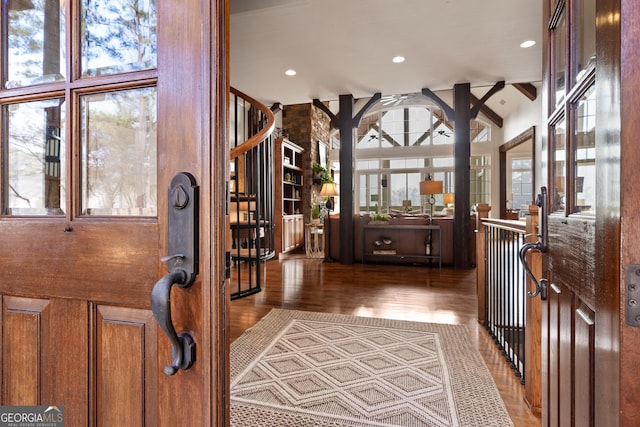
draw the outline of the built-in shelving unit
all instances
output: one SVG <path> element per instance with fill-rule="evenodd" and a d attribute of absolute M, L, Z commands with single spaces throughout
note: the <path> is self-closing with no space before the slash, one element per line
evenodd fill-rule
<path fill-rule="evenodd" d="M 277 252 L 285 253 L 298 248 L 304 244 L 304 213 L 303 198 L 304 182 L 303 155 L 304 149 L 292 142 L 284 138 L 278 138 L 275 142 L 274 152 L 275 156 L 275 176 L 274 180 L 275 186 L 274 192 L 275 206 L 274 218 L 275 226 L 275 248 Z"/>

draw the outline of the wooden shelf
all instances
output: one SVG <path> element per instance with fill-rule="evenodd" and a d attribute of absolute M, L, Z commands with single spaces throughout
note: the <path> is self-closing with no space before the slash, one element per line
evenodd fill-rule
<path fill-rule="evenodd" d="M 304 243 L 304 223 L 303 219 L 304 209 L 304 189 L 303 148 L 284 138 L 277 138 L 275 142 L 274 150 L 275 156 L 275 182 L 281 184 L 276 184 L 274 191 L 274 202 L 275 250 L 284 253 L 301 247 Z"/>

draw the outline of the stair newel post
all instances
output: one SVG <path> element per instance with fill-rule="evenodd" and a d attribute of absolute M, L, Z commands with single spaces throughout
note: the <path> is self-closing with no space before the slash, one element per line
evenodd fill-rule
<path fill-rule="evenodd" d="M 485 318 L 485 282 L 486 278 L 485 273 L 486 264 L 485 235 L 485 227 L 482 221 L 483 218 L 487 218 L 492 207 L 488 204 L 478 204 L 476 207 L 477 214 L 475 231 L 476 235 L 476 272 L 478 315 L 478 319 L 479 323 L 484 324 Z"/>
<path fill-rule="evenodd" d="M 542 398 L 542 378 L 541 374 L 542 354 L 541 342 L 542 326 L 542 298 L 526 298 L 526 318 L 525 341 L 526 356 L 525 375 L 526 380 L 525 387 L 525 398 L 533 412 L 541 412 Z M 525 242 L 534 242 L 538 240 L 539 210 L 538 205 L 530 205 L 526 218 L 526 236 Z M 537 278 L 542 277 L 542 253 L 535 251 L 527 251 L 527 262 L 533 275 Z M 530 278 L 526 277 L 526 287 L 529 291 L 535 288 Z"/>

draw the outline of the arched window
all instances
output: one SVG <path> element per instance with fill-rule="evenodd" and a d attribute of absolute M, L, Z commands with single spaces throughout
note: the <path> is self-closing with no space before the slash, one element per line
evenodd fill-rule
<path fill-rule="evenodd" d="M 424 213 L 426 198 L 419 191 L 419 182 L 430 177 L 443 182 L 443 193 L 454 193 L 454 134 L 453 123 L 447 120 L 443 111 L 433 105 L 384 105 L 384 101 L 361 120 L 356 133 L 354 156 L 354 211 L 362 213 L 375 212 L 406 213 Z M 483 144 L 491 141 L 490 126 L 475 119 L 471 124 L 471 140 L 474 146 L 472 150 L 472 168 L 471 203 L 488 203 L 490 196 L 490 144 Z M 441 212 L 444 207 L 444 194 L 437 194 L 435 212 Z"/>

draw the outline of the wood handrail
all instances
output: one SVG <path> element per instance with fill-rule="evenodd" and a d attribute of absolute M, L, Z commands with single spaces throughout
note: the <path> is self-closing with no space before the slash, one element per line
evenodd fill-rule
<path fill-rule="evenodd" d="M 241 98 L 260 110 L 267 118 L 267 124 L 259 132 L 252 136 L 244 142 L 235 147 L 230 150 L 230 159 L 232 160 L 242 155 L 257 146 L 272 134 L 275 128 L 275 117 L 272 111 L 267 107 L 253 98 L 236 89 L 231 86 L 230 91 L 235 95 Z"/>
<path fill-rule="evenodd" d="M 489 225 L 499 229 L 502 229 L 518 233 L 526 233 L 526 222 L 522 221 L 514 220 L 508 220 L 489 218 L 482 218 L 481 220 L 483 224 Z"/>

